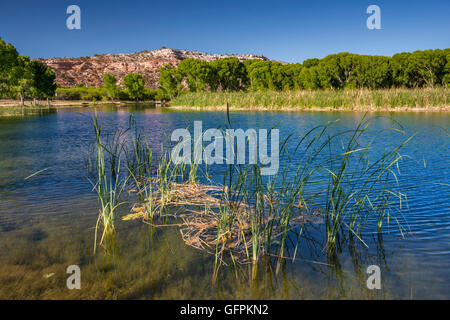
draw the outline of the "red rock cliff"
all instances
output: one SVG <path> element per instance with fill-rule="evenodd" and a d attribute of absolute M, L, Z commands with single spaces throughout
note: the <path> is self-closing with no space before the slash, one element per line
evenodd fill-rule
<path fill-rule="evenodd" d="M 116 76 L 119 85 L 122 85 L 122 78 L 130 73 L 138 73 L 145 77 L 146 81 L 146 86 L 154 89 L 158 88 L 159 76 L 158 69 L 168 63 L 176 67 L 181 60 L 188 58 L 194 58 L 209 61 L 213 61 L 221 58 L 230 57 L 235 57 L 242 61 L 249 59 L 269 60 L 266 57 L 257 55 L 227 55 L 207 54 L 195 51 L 180 50 L 164 48 L 156 50 L 129 54 L 112 54 L 96 55 L 92 57 L 64 58 L 36 59 L 43 62 L 55 71 L 57 83 L 64 87 L 74 87 L 80 84 L 97 87 L 103 85 L 103 77 L 105 73 L 110 73 Z"/>

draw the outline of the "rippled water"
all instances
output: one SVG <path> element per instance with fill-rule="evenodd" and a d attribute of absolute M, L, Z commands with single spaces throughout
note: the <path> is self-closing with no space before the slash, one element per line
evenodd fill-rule
<path fill-rule="evenodd" d="M 302 236 L 295 263 L 287 263 L 283 271 L 277 275 L 269 269 L 260 280 L 249 285 L 249 281 L 235 275 L 233 268 L 224 267 L 220 281 L 214 285 L 210 282 L 214 257 L 184 245 L 177 229 L 152 230 L 138 222 L 120 222 L 117 234 L 117 251 L 112 257 L 100 252 L 93 254 L 94 231 L 98 210 L 97 199 L 85 174 L 85 160 L 93 140 L 92 117 L 94 110 L 86 109 L 62 109 L 56 113 L 35 117 L 8 119 L 0 119 L 0 298 L 256 298 L 380 298 L 450 298 L 450 195 L 450 162 L 449 115 L 445 113 L 414 113 L 376 114 L 372 137 L 378 139 L 371 151 L 375 156 L 398 145 L 413 134 L 418 133 L 401 151 L 407 156 L 400 164 L 399 180 L 408 197 L 408 206 L 398 213 L 407 232 L 402 234 L 394 220 L 382 234 L 366 233 L 367 249 L 357 241 L 344 243 L 337 256 L 330 258 L 323 249 L 323 228 L 319 225 L 311 226 Z M 118 127 L 127 128 L 130 112 L 134 113 L 139 127 L 144 128 L 153 147 L 157 149 L 174 129 L 192 127 L 194 121 L 202 120 L 204 129 L 220 127 L 228 121 L 224 112 L 187 112 L 145 108 L 132 109 L 103 107 L 98 109 L 100 119 L 106 132 L 112 132 Z M 315 126 L 339 119 L 332 130 L 339 131 L 355 128 L 363 115 L 359 113 L 307 112 L 292 113 L 272 112 L 235 112 L 229 117 L 235 128 L 270 128 L 277 124 L 282 137 L 298 132 L 305 133 Z M 82 290 L 66 289 L 66 267 L 73 264 L 80 265 L 82 272 Z M 382 290 L 368 290 L 366 268 L 373 264 L 380 265 L 382 272 Z M 406 134 L 382 129 L 393 127 L 393 121 L 400 122 Z M 123 206 L 120 214 L 128 213 L 129 207 Z"/>

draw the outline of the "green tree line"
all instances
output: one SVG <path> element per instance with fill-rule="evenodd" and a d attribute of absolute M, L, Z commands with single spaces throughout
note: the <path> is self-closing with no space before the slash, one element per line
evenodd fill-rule
<path fill-rule="evenodd" d="M 168 100 L 168 97 L 164 96 L 162 90 L 155 90 L 145 87 L 145 80 L 140 74 L 131 73 L 124 77 L 123 82 L 123 89 L 117 85 L 117 79 L 113 74 L 105 73 L 103 80 L 103 85 L 100 87 L 87 87 L 81 84 L 74 88 L 65 87 L 56 89 L 57 100 L 73 100 L 98 101 L 133 101 Z"/>
<path fill-rule="evenodd" d="M 35 60 L 31 61 L 29 57 L 20 55 L 12 44 L 6 44 L 0 37 L 0 96 L 4 96 L 12 98 L 20 98 L 22 106 L 24 104 L 24 100 L 28 98 L 32 98 L 36 104 L 36 99 L 48 99 L 54 96 L 57 86 L 55 82 L 55 73 L 43 63 Z"/>
<path fill-rule="evenodd" d="M 275 90 L 279 91 L 307 89 L 355 89 L 366 88 L 371 89 L 396 88 L 418 88 L 442 86 L 447 87 L 450 83 L 450 49 L 430 50 L 400 53 L 391 57 L 383 56 L 360 55 L 345 52 L 329 55 L 322 59 L 315 58 L 306 60 L 302 63 L 288 64 L 272 61 L 248 60 L 241 62 L 236 58 L 225 58 L 210 62 L 193 59 L 185 59 L 178 64 L 177 68 L 167 65 L 160 69 L 160 80 L 159 85 L 166 95 L 172 98 L 180 94 L 185 87 L 191 92 L 208 91 L 236 91 L 243 90 L 256 91 Z"/>
<path fill-rule="evenodd" d="M 19 54 L 12 44 L 6 44 L 0 37 L 0 97 L 20 98 L 22 105 L 27 98 L 37 99 L 52 98 L 56 94 L 58 99 L 99 101 L 104 100 L 172 100 L 184 91 L 199 92 L 205 91 L 220 92 L 243 91 L 275 91 L 329 89 L 361 89 L 445 87 L 450 86 L 450 49 L 439 49 L 400 53 L 390 57 L 352 54 L 346 52 L 329 55 L 322 59 L 307 59 L 303 63 L 287 64 L 274 61 L 250 60 L 240 61 L 236 58 L 231 57 L 209 62 L 195 59 L 186 59 L 180 62 L 177 67 L 166 65 L 160 68 L 159 90 L 152 90 L 145 87 L 145 80 L 141 75 L 132 73 L 123 78 L 123 88 L 118 87 L 116 77 L 110 73 L 104 76 L 104 85 L 99 88 L 90 88 L 80 85 L 75 88 L 58 88 L 53 71 L 41 62 L 33 60 Z"/>

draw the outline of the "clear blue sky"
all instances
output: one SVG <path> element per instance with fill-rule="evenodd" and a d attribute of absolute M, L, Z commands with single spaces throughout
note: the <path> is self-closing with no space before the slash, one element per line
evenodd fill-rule
<path fill-rule="evenodd" d="M 355 53 L 389 55 L 399 52 L 450 47 L 450 0 L 412 0 L 388 1 L 370 0 L 366 1 L 346 0 L 339 1 L 325 0 L 308 1 L 262 0 L 257 1 L 231 0 L 157 0 L 136 1 L 94 0 L 55 0 L 51 1 L 23 0 L 2 0 L 0 6 L 0 37 L 16 46 L 20 53 L 32 57 L 74 57 L 105 53 L 128 53 L 159 48 L 163 46 L 180 49 L 196 50 L 211 53 L 246 53 L 263 54 L 271 59 L 292 62 L 300 62 L 307 58 L 322 57 L 332 53 L 346 51 Z M 67 30 L 66 25 L 66 7 L 75 3 L 81 7 L 81 30 Z M 381 7 L 381 30 L 369 30 L 366 26 L 366 9 L 371 3 Z"/>

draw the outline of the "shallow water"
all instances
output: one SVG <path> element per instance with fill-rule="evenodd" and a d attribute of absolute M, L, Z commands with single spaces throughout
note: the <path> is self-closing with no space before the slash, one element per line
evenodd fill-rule
<path fill-rule="evenodd" d="M 395 220 L 391 222 L 381 235 L 370 231 L 365 234 L 366 248 L 358 241 L 345 241 L 336 256 L 328 257 L 323 247 L 324 237 L 322 225 L 311 225 L 301 236 L 296 262 L 288 262 L 278 276 L 269 266 L 254 283 L 247 279 L 246 266 L 236 275 L 234 268 L 222 266 L 219 281 L 213 285 L 211 279 L 214 257 L 185 245 L 177 229 L 170 228 L 154 230 L 139 222 L 118 222 L 116 246 L 113 256 L 100 251 L 93 255 L 94 229 L 98 212 L 97 199 L 86 176 L 85 161 L 94 137 L 91 120 L 93 109 L 62 109 L 55 113 L 35 117 L 0 119 L 0 299 L 19 298 L 125 298 L 135 299 L 150 298 L 258 298 L 303 299 L 317 298 L 408 299 L 450 299 L 450 200 L 450 140 L 448 135 L 450 116 L 445 113 L 391 113 L 377 114 L 372 135 L 378 139 L 371 151 L 376 155 L 398 145 L 414 133 L 418 134 L 402 149 L 402 154 L 411 156 L 401 162 L 398 178 L 407 195 L 409 208 L 403 208 L 399 215 L 407 232 L 402 235 Z M 226 125 L 227 117 L 225 112 L 187 112 L 148 108 L 98 107 L 98 112 L 105 131 L 111 133 L 118 127 L 127 128 L 130 112 L 135 115 L 138 126 L 145 129 L 152 145 L 156 150 L 174 129 L 192 127 L 194 121 L 203 120 L 203 130 Z M 278 123 L 281 137 L 298 132 L 304 133 L 315 126 L 339 119 L 333 130 L 340 131 L 356 127 L 363 113 L 331 112 L 233 112 L 229 117 L 235 128 L 271 128 Z M 66 267 L 74 264 L 80 266 L 82 274 L 82 290 L 68 290 L 66 286 Z M 366 288 L 367 267 L 374 264 L 380 266 L 382 274 L 382 290 L 370 290 Z M 392 120 L 398 121 L 405 129 L 405 135 L 392 131 L 378 131 L 393 126 Z M 129 205 L 121 208 L 120 215 L 129 213 Z M 28 177 L 39 170 L 45 170 L 34 176 Z"/>

